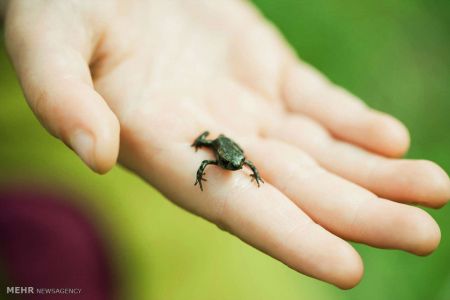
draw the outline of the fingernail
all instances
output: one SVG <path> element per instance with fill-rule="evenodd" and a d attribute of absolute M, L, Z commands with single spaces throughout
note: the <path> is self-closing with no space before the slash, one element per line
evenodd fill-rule
<path fill-rule="evenodd" d="M 92 135 L 83 130 L 77 130 L 71 135 L 69 142 L 72 148 L 80 157 L 87 165 L 94 169 L 95 169 L 94 160 L 94 140 Z"/>

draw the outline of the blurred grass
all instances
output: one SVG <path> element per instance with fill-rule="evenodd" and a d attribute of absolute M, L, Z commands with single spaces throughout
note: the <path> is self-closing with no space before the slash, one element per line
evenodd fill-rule
<path fill-rule="evenodd" d="M 171 204 L 145 183 L 121 168 L 115 168 L 109 175 L 101 176 L 93 174 L 61 143 L 46 133 L 28 109 L 3 48 L 0 51 L 0 180 L 5 181 L 15 177 L 36 179 L 68 185 L 83 192 L 90 201 L 78 204 L 89 212 L 109 240 L 112 258 L 124 283 L 121 299 L 285 299 L 450 299 L 450 251 L 448 207 L 438 211 L 429 210 L 439 223 L 443 232 L 441 246 L 432 256 L 421 258 L 398 251 L 383 251 L 356 244 L 365 262 L 365 277 L 359 286 L 349 291 L 341 291 L 333 287 L 298 274 L 200 219 L 185 212 Z M 408 157 L 432 159 L 450 172 L 450 1 L 401 0 L 391 1 L 356 1 L 318 0 L 314 1 L 292 0 L 254 0 L 265 15 L 278 26 L 303 59 L 317 67 L 335 82 L 344 86 L 374 107 L 392 114 L 404 122 L 411 131 L 412 145 Z"/>

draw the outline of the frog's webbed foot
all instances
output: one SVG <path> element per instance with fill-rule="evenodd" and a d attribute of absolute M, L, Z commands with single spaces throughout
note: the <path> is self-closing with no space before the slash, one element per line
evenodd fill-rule
<path fill-rule="evenodd" d="M 255 180 L 258 186 L 259 188 L 260 186 L 260 182 L 263 183 L 265 183 L 263 179 L 261 178 L 259 174 L 258 175 L 254 174 L 249 175 L 252 177 L 252 181 L 254 181 Z"/>
<path fill-rule="evenodd" d="M 206 131 L 199 136 L 198 136 L 192 144 L 191 147 L 195 147 L 195 151 L 199 150 L 197 149 L 203 146 L 207 146 L 205 147 L 211 146 L 212 142 L 212 141 L 206 139 L 206 137 L 210 134 L 208 133 L 210 132 Z"/>
<path fill-rule="evenodd" d="M 207 179 L 202 177 L 204 176 L 203 175 L 207 174 L 206 173 L 202 173 L 199 178 L 198 174 L 196 180 L 194 184 L 195 185 L 199 184 L 201 190 L 203 191 L 202 181 L 207 181 Z"/>
<path fill-rule="evenodd" d="M 202 181 L 208 181 L 202 177 L 206 174 L 205 173 L 204 171 L 207 165 L 211 164 L 216 165 L 218 164 L 218 162 L 213 160 L 204 160 L 201 164 L 197 172 L 195 184 L 194 182 L 194 186 L 195 185 L 199 184 L 201 191 L 203 191 Z"/>
<path fill-rule="evenodd" d="M 263 183 L 264 183 L 264 181 L 261 177 L 258 171 L 254 165 L 251 161 L 246 160 L 244 163 L 246 165 L 253 171 L 253 174 L 249 175 L 252 177 L 252 181 L 255 180 L 258 186 L 259 188 L 260 186 L 260 182 Z"/>

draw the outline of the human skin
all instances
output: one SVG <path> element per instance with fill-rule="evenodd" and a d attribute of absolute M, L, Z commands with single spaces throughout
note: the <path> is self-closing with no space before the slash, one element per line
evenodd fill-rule
<path fill-rule="evenodd" d="M 346 289 L 354 287 L 362 278 L 363 266 L 360 256 L 346 240 L 381 248 L 400 249 L 419 255 L 428 255 L 439 245 L 440 229 L 428 213 L 410 203 L 436 208 L 442 207 L 450 197 L 450 182 L 446 173 L 431 161 L 399 159 L 408 150 L 409 138 L 406 128 L 394 118 L 366 107 L 361 100 L 329 81 L 312 67 L 299 60 L 278 32 L 247 2 L 235 0 L 179 0 L 103 1 L 13 0 L 2 2 L 7 48 L 29 105 L 45 127 L 75 151 L 88 166 L 98 173 L 106 173 L 118 162 L 143 178 L 176 204 L 212 222 L 246 242 L 302 273 Z M 203 192 L 194 185 L 196 171 L 202 160 L 212 158 L 212 153 L 204 150 L 195 151 L 189 146 L 197 136 L 207 129 L 213 138 L 223 133 L 239 143 L 260 171 L 265 183 L 259 189 L 250 179 L 248 170 L 232 172 L 212 166 L 206 170 L 207 184 Z"/>

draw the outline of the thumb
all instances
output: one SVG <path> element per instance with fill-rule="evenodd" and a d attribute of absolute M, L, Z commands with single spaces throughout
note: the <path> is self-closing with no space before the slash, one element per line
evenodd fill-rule
<path fill-rule="evenodd" d="M 80 157 L 90 168 L 99 173 L 104 173 L 113 167 L 117 159 L 119 147 L 119 134 L 120 128 L 118 120 L 104 100 L 94 89 L 88 63 L 93 47 L 93 30 L 86 30 L 86 20 L 81 20 L 76 11 L 67 11 L 59 5 L 57 11 L 53 11 L 51 5 L 43 10 L 41 2 L 39 9 L 27 7 L 14 6 L 13 1 L 7 10 L 5 24 L 6 42 L 8 50 L 17 73 L 27 101 L 38 118 L 48 131 L 59 138 L 77 153 Z M 25 2 L 29 5 L 35 1 Z"/>

